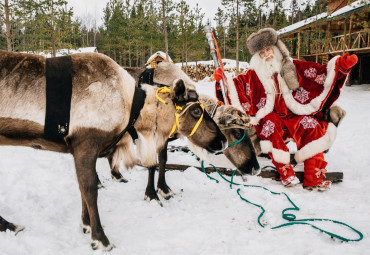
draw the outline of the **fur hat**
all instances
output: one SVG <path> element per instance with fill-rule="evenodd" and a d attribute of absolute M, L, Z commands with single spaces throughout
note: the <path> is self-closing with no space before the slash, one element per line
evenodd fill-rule
<path fill-rule="evenodd" d="M 279 49 L 282 54 L 283 58 L 282 63 L 281 75 L 290 89 L 295 90 L 299 87 L 298 77 L 296 72 L 295 67 L 289 56 L 289 51 L 283 42 L 279 39 L 276 31 L 272 28 L 264 28 L 255 33 L 252 33 L 247 39 L 247 47 L 251 55 L 257 54 L 266 47 L 275 45 Z"/>

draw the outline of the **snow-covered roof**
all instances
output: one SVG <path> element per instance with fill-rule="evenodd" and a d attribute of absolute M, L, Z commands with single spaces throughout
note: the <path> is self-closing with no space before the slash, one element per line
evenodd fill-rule
<path fill-rule="evenodd" d="M 309 18 L 298 22 L 286 27 L 279 30 L 278 33 L 280 35 L 287 33 L 290 33 L 300 28 L 304 27 L 308 25 L 324 18 L 328 16 L 326 12 L 325 12 Z"/>
<path fill-rule="evenodd" d="M 159 51 L 155 52 L 151 57 L 149 57 L 145 65 L 148 65 L 155 57 L 160 56 L 164 59 L 166 59 L 166 53 L 165 53 L 161 51 Z M 169 57 L 171 56 L 168 56 L 169 62 L 173 62 L 171 58 Z"/>
<path fill-rule="evenodd" d="M 358 0 L 334 12 L 327 17 L 330 19 L 334 18 L 341 15 L 342 15 L 359 10 L 360 9 L 361 9 L 367 5 L 369 5 L 370 4 L 370 0 Z"/>
<path fill-rule="evenodd" d="M 74 52 L 72 54 L 76 53 L 85 52 L 94 52 L 98 51 L 96 49 L 96 47 L 87 47 L 83 48 L 80 48 L 76 50 L 70 50 Z"/>
<path fill-rule="evenodd" d="M 370 0 L 358 0 L 334 12 L 328 16 L 326 12 L 317 15 L 301 21 L 286 27 L 279 30 L 278 33 L 280 35 L 293 32 L 308 25 L 317 21 L 325 18 L 330 19 L 352 12 L 356 11 L 370 4 Z"/>

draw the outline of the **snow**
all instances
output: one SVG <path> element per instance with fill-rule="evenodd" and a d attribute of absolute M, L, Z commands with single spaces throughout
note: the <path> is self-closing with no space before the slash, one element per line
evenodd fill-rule
<path fill-rule="evenodd" d="M 57 50 L 56 54 L 57 58 L 59 56 L 64 56 L 78 53 L 95 52 L 96 52 L 96 47 L 83 47 L 85 48 L 71 49 L 63 49 Z M 26 52 L 24 53 L 28 53 L 37 54 L 43 56 L 47 58 L 51 58 L 52 57 L 52 53 L 50 52 L 45 51 L 45 52 L 34 53 L 32 52 Z"/>
<path fill-rule="evenodd" d="M 165 53 L 161 51 L 158 51 L 156 52 L 151 56 L 148 58 L 146 65 L 150 63 L 152 60 L 154 58 L 159 55 L 160 56 L 164 59 L 166 59 L 166 53 Z M 173 62 L 171 58 L 169 57 L 171 56 L 168 56 L 169 62 Z"/>
<path fill-rule="evenodd" d="M 285 192 L 301 210 L 294 213 L 298 219 L 309 218 L 327 218 L 344 222 L 364 233 L 364 239 L 359 242 L 343 243 L 328 236 L 309 226 L 297 225 L 274 230 L 269 228 L 288 222 L 281 218 L 281 211 L 290 205 L 284 196 L 274 195 L 263 189 L 241 187 L 241 195 L 255 203 L 260 204 L 267 210 L 261 221 L 268 226 L 264 228 L 259 226 L 257 219 L 262 210 L 242 201 L 238 195 L 235 188 L 231 189 L 216 173 L 210 176 L 220 180 L 219 184 L 207 178 L 203 173 L 192 167 L 183 172 L 179 171 L 168 171 L 166 177 L 168 184 L 176 194 L 174 198 L 162 201 L 164 206 L 160 207 L 156 201 L 148 202 L 143 199 L 147 181 L 147 171 L 140 166 L 130 171 L 122 170 L 123 175 L 130 181 L 126 184 L 114 182 L 110 177 L 109 165 L 106 159 L 99 159 L 97 163 L 97 171 L 104 186 L 99 192 L 98 200 L 100 217 L 106 233 L 116 247 L 108 254 L 213 254 L 337 254 L 367 254 L 370 246 L 370 198 L 369 194 L 370 180 L 370 159 L 369 154 L 370 132 L 370 85 L 359 85 L 350 87 L 345 87 L 337 103 L 348 112 L 339 128 L 336 141 L 326 156 L 328 163 L 328 171 L 344 171 L 344 182 L 333 185 L 329 192 L 305 191 L 300 185 L 290 188 L 284 188 L 279 182 L 254 176 L 250 176 L 245 184 L 261 185 L 275 192 Z M 25 226 L 25 230 L 16 236 L 11 232 L 0 232 L 0 255 L 40 254 L 67 255 L 104 254 L 99 251 L 93 253 L 90 247 L 90 236 L 82 234 L 80 229 L 81 199 L 74 169 L 74 163 L 71 155 L 45 151 L 40 151 L 23 147 L 5 147 L 0 147 L 0 215 L 12 222 Z M 187 152 L 169 153 L 169 163 L 199 165 L 195 158 Z M 346 228 L 337 224 L 319 223 L 320 227 L 346 237 L 356 239 L 357 235 Z M 213 83 L 201 81 L 197 83 L 198 92 L 213 96 L 214 90 Z M 224 156 L 220 155 L 209 160 L 212 164 L 231 167 Z M 261 167 L 271 165 L 270 160 L 259 158 Z M 186 145 L 186 140 L 176 140 L 172 145 Z M 241 177 L 235 177 L 234 181 L 242 183 Z M 303 170 L 301 164 L 295 170 Z"/>

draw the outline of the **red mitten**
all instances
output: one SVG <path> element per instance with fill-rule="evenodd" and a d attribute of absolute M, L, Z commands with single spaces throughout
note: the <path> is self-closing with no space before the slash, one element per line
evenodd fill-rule
<path fill-rule="evenodd" d="M 348 53 L 346 53 L 338 59 L 338 61 L 339 67 L 345 70 L 347 70 L 351 68 L 357 63 L 358 59 L 358 57 L 354 54 L 349 56 Z"/>
<path fill-rule="evenodd" d="M 219 68 L 215 70 L 214 73 L 214 78 L 218 83 L 222 78 L 223 74 L 223 70 L 222 72 L 221 68 Z"/>

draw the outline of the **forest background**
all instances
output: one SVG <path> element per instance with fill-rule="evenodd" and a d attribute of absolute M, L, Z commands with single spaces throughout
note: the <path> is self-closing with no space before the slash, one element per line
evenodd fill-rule
<path fill-rule="evenodd" d="M 97 47 L 98 51 L 107 55 L 123 66 L 143 66 L 148 58 L 155 52 L 159 50 L 167 52 L 174 62 L 185 62 L 210 59 L 209 48 L 204 32 L 204 26 L 212 22 L 205 19 L 205 12 L 198 5 L 190 6 L 186 1 L 180 0 L 109 0 L 103 11 L 103 20 L 99 22 L 90 16 L 81 17 L 75 15 L 72 7 L 68 7 L 68 0 L 0 0 L 0 49 L 30 53 L 51 52 L 54 57 L 59 49 L 76 49 L 82 47 Z M 282 0 L 262 1 L 257 2 L 253 0 L 222 0 L 212 23 L 217 24 L 214 28 L 221 54 L 225 58 L 247 61 L 251 58 L 245 46 L 245 42 L 248 35 L 264 27 L 272 27 L 276 30 L 326 11 L 326 2 L 320 1 L 299 3 L 295 0 L 291 0 L 288 4 Z"/>

